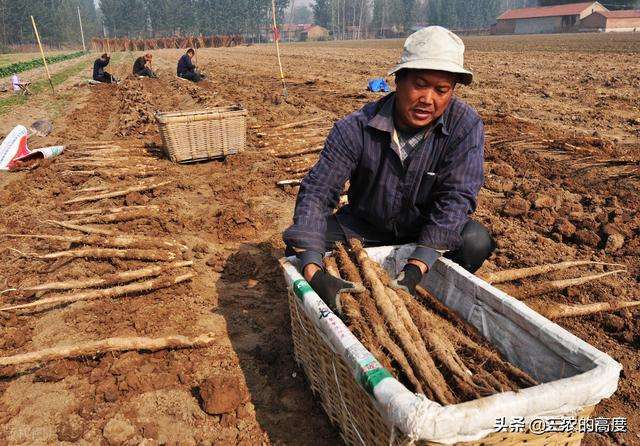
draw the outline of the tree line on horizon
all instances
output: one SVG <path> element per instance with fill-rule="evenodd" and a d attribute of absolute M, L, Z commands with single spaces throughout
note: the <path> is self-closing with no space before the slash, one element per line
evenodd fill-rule
<path fill-rule="evenodd" d="M 86 40 L 96 37 L 152 38 L 173 36 L 242 34 L 250 41 L 254 35 L 264 37 L 271 29 L 271 0 L 100 0 L 96 3 L 92 0 L 0 0 L 0 50 L 6 51 L 22 44 L 33 45 L 34 37 L 29 16 L 33 15 L 37 22 L 43 43 L 51 47 L 80 46 L 78 7 L 82 18 Z M 585 0 L 314 0 L 309 7 L 296 0 L 276 0 L 278 23 L 313 23 L 325 27 L 333 39 L 376 37 L 406 34 L 419 25 L 435 24 L 458 30 L 488 28 L 499 14 L 507 9 L 579 2 Z M 640 8 L 640 0 L 607 0 L 600 2 L 611 9 Z"/>

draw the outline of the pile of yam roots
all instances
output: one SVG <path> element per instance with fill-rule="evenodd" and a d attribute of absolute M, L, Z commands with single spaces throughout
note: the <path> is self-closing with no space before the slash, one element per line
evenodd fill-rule
<path fill-rule="evenodd" d="M 416 298 L 403 291 L 390 288 L 390 277 L 376 262 L 370 259 L 358 240 L 350 240 L 350 251 L 338 242 L 332 256 L 325 258 L 325 269 L 334 276 L 364 285 L 365 291 L 361 293 L 342 293 L 340 301 L 342 316 L 351 331 L 385 368 L 412 391 L 424 394 L 431 400 L 444 405 L 456 404 L 507 391 L 512 391 L 536 385 L 536 381 L 526 373 L 501 358 L 500 354 L 463 319 L 419 286 Z"/>

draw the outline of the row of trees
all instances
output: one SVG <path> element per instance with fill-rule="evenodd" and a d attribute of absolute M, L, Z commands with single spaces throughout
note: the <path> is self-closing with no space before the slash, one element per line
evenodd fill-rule
<path fill-rule="evenodd" d="M 77 12 L 79 5 L 87 38 L 105 34 L 111 37 L 145 38 L 177 35 L 224 34 L 265 35 L 271 27 L 271 0 L 97 0 L 42 0 L 0 0 L 0 46 L 34 42 L 29 18 L 32 14 L 39 24 L 44 43 L 53 46 L 78 45 L 80 41 Z M 469 29 L 486 28 L 494 22 L 496 16 L 507 9 L 531 6 L 578 2 L 583 0 L 315 0 L 309 10 L 302 0 L 292 0 L 276 0 L 279 22 L 306 23 L 312 21 L 328 29 L 335 38 L 357 38 L 406 33 L 418 24 L 438 24 L 454 29 Z M 611 9 L 640 7 L 640 0 L 602 0 L 603 4 Z"/>
<path fill-rule="evenodd" d="M 257 33 L 261 29 L 270 29 L 272 5 L 271 0 L 100 0 L 100 7 L 106 32 L 112 37 L 159 37 L 175 35 L 224 34 L 248 34 Z M 282 18 L 290 0 L 276 0 L 277 14 Z"/>
<path fill-rule="evenodd" d="M 100 29 L 97 11 L 93 0 L 0 0 L 0 46 L 16 45 L 33 42 L 34 36 L 29 16 L 33 15 L 37 22 L 42 39 L 47 44 L 53 46 L 59 46 L 63 44 L 71 44 L 78 45 L 81 41 L 78 16 L 78 6 L 80 10 L 86 37 L 96 35 Z"/>
<path fill-rule="evenodd" d="M 473 29 L 489 27 L 494 22 L 497 15 L 506 9 L 538 5 L 538 0 L 478 0 L 474 1 L 464 0 L 315 0 L 312 9 L 315 23 L 329 29 L 336 38 L 353 38 L 359 35 L 375 35 L 379 36 L 407 32 L 417 24 L 437 24 L 455 29 Z"/>

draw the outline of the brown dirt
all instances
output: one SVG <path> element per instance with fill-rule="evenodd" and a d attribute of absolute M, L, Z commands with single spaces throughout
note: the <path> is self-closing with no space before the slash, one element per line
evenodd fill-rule
<path fill-rule="evenodd" d="M 43 107 L 41 117 L 54 116 L 55 132 L 37 143 L 67 143 L 69 153 L 27 172 L 0 175 L 1 232 L 66 234 L 44 221 L 69 219 L 62 212 L 83 209 L 82 204 L 64 205 L 81 188 L 134 183 L 142 180 L 129 176 L 68 177 L 59 163 L 91 141 L 111 141 L 144 157 L 160 170 L 156 178 L 174 180 L 171 186 L 96 203 L 105 207 L 153 204 L 162 208 L 158 216 L 108 225 L 122 233 L 175 239 L 188 245 L 198 274 L 194 281 L 146 294 L 75 304 L 31 315 L 0 315 L 0 354 L 9 355 L 71 342 L 115 336 L 220 333 L 220 343 L 208 348 L 167 352 L 110 354 L 0 371 L 0 444 L 47 444 L 64 441 L 136 443 L 145 438 L 170 443 L 180 440 L 190 444 L 335 444 L 340 441 L 294 363 L 284 283 L 276 259 L 282 255 L 281 232 L 291 220 L 297 188 L 277 189 L 275 180 L 287 179 L 289 171 L 311 165 L 318 155 L 282 161 L 272 155 L 317 145 L 325 130 L 308 137 L 300 129 L 272 130 L 276 126 L 305 119 L 322 118 L 306 128 L 322 128 L 380 95 L 364 92 L 367 79 L 381 75 L 398 58 L 400 41 L 284 46 L 289 95 L 287 102 L 281 98 L 273 48 L 260 46 L 205 50 L 198 53 L 209 80 L 197 86 L 174 79 L 174 64 L 179 51 L 159 50 L 154 58 L 161 80 L 130 79 L 118 86 L 63 86 L 64 114 L 56 114 Z M 592 259 L 626 264 L 628 273 L 545 296 L 552 301 L 579 303 L 638 298 L 640 271 L 640 170 L 639 37 L 590 36 L 469 39 L 469 63 L 477 75 L 477 83 L 458 92 L 482 113 L 487 127 L 487 186 L 481 194 L 477 218 L 489 227 L 500 246 L 483 271 L 512 268 L 573 259 Z M 248 150 L 226 160 L 178 166 L 156 155 L 160 140 L 153 118 L 154 111 L 183 110 L 241 103 L 250 111 Z M 629 434 L 587 436 L 587 444 L 640 444 L 637 428 L 640 423 L 640 324 L 636 311 L 561 320 L 563 327 L 622 362 L 625 369 L 616 395 L 599 406 L 597 416 L 628 416 Z M 69 248 L 46 240 L 2 241 L 2 288 L 109 274 L 145 265 L 138 261 L 76 259 L 53 269 L 51 262 L 17 257 L 9 248 L 41 253 Z M 201 390 L 220 376 L 238 377 L 228 389 L 245 386 L 251 400 L 220 416 L 205 413 Z M 514 284 L 525 288 L 541 280 L 562 279 L 586 272 L 576 269 Z M 25 105 L 5 116 L 2 130 L 32 114 Z M 116 72 L 128 73 L 132 59 L 128 54 Z"/>

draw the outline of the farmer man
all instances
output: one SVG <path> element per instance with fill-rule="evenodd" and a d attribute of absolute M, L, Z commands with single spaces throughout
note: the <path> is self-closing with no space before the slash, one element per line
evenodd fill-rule
<path fill-rule="evenodd" d="M 148 53 L 143 56 L 137 58 L 134 63 L 133 68 L 133 74 L 137 76 L 141 76 L 153 78 L 157 77 L 151 68 L 152 58 L 153 56 Z"/>
<path fill-rule="evenodd" d="M 322 253 L 332 249 L 334 242 L 355 238 L 362 240 L 365 246 L 374 246 L 416 243 L 417 247 L 393 284 L 412 293 L 442 253 L 471 272 L 475 272 L 494 250 L 494 242 L 487 230 L 468 216 L 476 209 L 477 195 L 483 183 L 484 124 L 478 114 L 454 94 L 456 84 L 470 85 L 474 75 L 463 67 L 464 45 L 459 37 L 442 27 L 432 26 L 416 32 L 406 40 L 401 61 L 389 74 L 395 74 L 396 91 L 337 122 L 328 136 L 319 160 L 302 182 L 295 209 L 294 222 L 284 233 L 288 254 L 296 253 L 301 261 L 304 277 L 325 302 L 335 310 L 339 293 L 353 288 L 353 284 L 332 277 L 323 270 Z M 333 214 L 346 180 L 349 180 L 348 204 Z"/>
<path fill-rule="evenodd" d="M 115 78 L 109 73 L 105 71 L 105 67 L 109 65 L 110 59 L 109 54 L 105 53 L 101 55 L 101 57 L 95 60 L 93 68 L 93 80 L 100 82 L 106 83 L 110 83 L 115 82 Z"/>
<path fill-rule="evenodd" d="M 195 55 L 195 51 L 193 48 L 189 48 L 186 53 L 179 59 L 177 67 L 177 75 L 182 78 L 190 80 L 194 82 L 198 82 L 202 80 L 203 76 L 196 71 L 196 66 L 193 64 L 192 59 Z"/>

